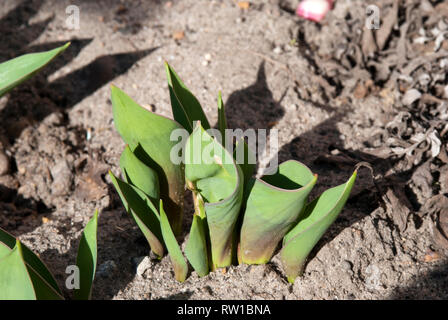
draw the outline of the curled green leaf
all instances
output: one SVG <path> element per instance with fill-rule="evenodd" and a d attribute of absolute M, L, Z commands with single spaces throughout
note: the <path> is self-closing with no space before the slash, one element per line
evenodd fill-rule
<path fill-rule="evenodd" d="M 302 273 L 306 259 L 310 252 L 328 228 L 335 220 L 341 211 L 347 200 L 356 179 L 357 171 L 355 171 L 347 182 L 343 184 L 325 191 L 317 198 L 306 206 L 302 218 L 296 226 L 290 231 L 286 235 L 283 240 L 283 247 L 281 251 L 281 258 L 289 282 L 293 283 L 296 277 Z"/>
<path fill-rule="evenodd" d="M 240 167 L 236 165 L 231 154 L 219 143 L 214 139 L 198 124 L 189 138 L 186 145 L 186 165 L 185 170 L 187 182 L 196 188 L 194 192 L 199 193 L 204 201 L 204 205 L 209 232 L 211 245 L 212 268 L 216 268 L 229 266 L 232 262 L 236 251 L 234 247 L 234 231 L 242 203 L 243 197 L 243 174 Z"/>
<path fill-rule="evenodd" d="M 299 217 L 300 213 L 305 205 L 309 194 L 316 182 L 317 178 L 305 165 L 293 160 L 289 160 L 281 164 L 275 174 L 270 175 L 266 175 L 260 179 L 252 179 L 248 187 L 250 191 L 246 205 L 241 232 L 240 250 L 239 254 L 241 262 L 249 264 L 263 264 L 268 262 L 271 258 L 276 248 L 283 237 L 294 225 Z"/>

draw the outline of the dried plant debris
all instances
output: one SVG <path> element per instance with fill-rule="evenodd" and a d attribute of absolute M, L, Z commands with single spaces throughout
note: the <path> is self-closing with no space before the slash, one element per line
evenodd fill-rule
<path fill-rule="evenodd" d="M 402 203 L 410 203 L 401 188 L 390 188 L 383 197 L 384 201 L 386 205 L 387 212 L 392 220 L 397 226 L 401 232 L 406 231 L 408 218 L 411 212 L 408 206 L 407 206 Z"/>
<path fill-rule="evenodd" d="M 448 197 L 444 195 L 440 194 L 435 196 L 428 200 L 425 206 L 422 211 L 423 214 L 429 214 L 432 218 L 434 222 L 433 231 L 433 235 L 434 243 L 439 247 L 443 249 L 448 249 Z"/>
<path fill-rule="evenodd" d="M 366 27 L 365 20 L 357 17 L 365 16 L 368 3 L 361 1 L 356 1 L 356 5 L 351 1 L 343 0 L 338 2 L 332 14 L 338 18 L 331 19 L 321 29 L 308 27 L 303 31 L 299 31 L 300 42 L 305 49 L 316 49 L 318 53 L 313 56 L 313 63 L 316 70 L 322 77 L 329 79 L 337 75 L 336 79 L 332 79 L 331 85 L 335 87 L 356 86 L 357 81 L 340 81 L 350 79 L 354 77 L 364 82 L 370 80 L 385 87 L 415 89 L 408 93 L 404 103 L 418 101 L 422 94 L 432 94 L 437 86 L 437 92 L 441 95 L 445 94 L 445 87 L 440 87 L 445 81 L 445 68 L 448 56 L 448 20 L 446 15 L 441 14 L 446 6 L 438 5 L 436 9 L 429 1 L 404 1 L 394 0 L 377 3 L 381 12 L 379 29 L 370 29 Z M 330 39 L 324 35 L 327 31 L 336 35 Z M 301 50 L 301 54 L 306 55 L 307 50 Z M 339 18 L 345 18 L 344 24 Z M 347 92 L 342 89 L 335 92 Z M 440 99 L 444 96 L 435 96 Z"/>
<path fill-rule="evenodd" d="M 388 136 L 383 138 L 382 142 L 390 148 L 392 154 L 405 158 L 406 162 L 405 168 L 409 169 L 422 163 L 426 159 L 434 159 L 439 157 L 443 158 L 446 148 L 446 133 L 444 129 L 447 125 L 437 119 L 438 111 L 435 118 L 426 118 L 424 115 L 419 117 L 414 113 L 403 111 L 396 115 L 394 119 L 388 123 L 386 127 Z M 442 109 L 443 105 L 438 109 Z"/>
<path fill-rule="evenodd" d="M 381 11 L 379 28 L 367 28 L 365 19 L 358 19 L 366 14 L 367 7 L 370 3 L 359 1 L 339 0 L 331 14 L 334 19 L 327 19 L 320 28 L 307 24 L 305 30 L 299 32 L 299 39 L 303 49 L 299 53 L 307 58 L 318 76 L 327 80 L 322 89 L 329 97 L 347 99 L 365 99 L 372 95 L 378 96 L 384 103 L 384 109 L 387 114 L 384 127 L 373 132 L 367 144 L 370 148 L 368 152 L 380 159 L 393 161 L 393 174 L 401 174 L 406 177 L 400 187 L 395 187 L 383 180 L 381 188 L 383 201 L 386 211 L 400 231 L 405 231 L 409 216 L 424 211 L 429 200 L 447 193 L 448 176 L 446 172 L 448 160 L 448 81 L 447 77 L 448 59 L 448 2 L 442 1 L 388 0 L 375 2 Z M 439 208 L 440 214 L 434 226 L 443 236 L 444 211 Z M 327 31 L 334 36 L 330 38 L 324 35 Z M 338 164 L 344 159 L 333 159 Z M 312 55 L 306 52 L 315 49 Z M 332 90 L 327 90 L 326 86 L 330 86 Z"/>
<path fill-rule="evenodd" d="M 443 248 L 448 249 L 448 205 L 445 200 L 445 204 L 444 207 L 440 209 L 439 213 L 437 218 L 436 227 L 434 231 L 434 239 L 438 245 L 442 246 Z"/>

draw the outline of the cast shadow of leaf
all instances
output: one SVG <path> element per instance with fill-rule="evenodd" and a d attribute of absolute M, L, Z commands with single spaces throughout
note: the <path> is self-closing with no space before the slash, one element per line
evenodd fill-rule
<path fill-rule="evenodd" d="M 6 104 L 0 111 L 0 140 L 7 150 L 20 135 L 25 128 L 36 125 L 53 112 L 60 112 L 65 113 L 76 104 L 118 76 L 126 72 L 141 59 L 150 54 L 157 48 L 97 57 L 94 61 L 53 81 L 49 82 L 48 77 L 75 59 L 87 45 L 91 43 L 93 39 L 72 39 L 71 44 L 65 51 L 38 74 L 21 85 L 8 94 Z M 53 17 L 34 23 L 29 22 L 39 11 L 45 0 L 27 0 L 21 2 L 13 9 L 0 18 L 0 29 L 6 40 L 0 43 L 0 62 L 28 53 L 46 51 L 63 45 L 68 41 L 49 42 L 32 46 L 28 45 L 38 38 L 45 30 Z M 10 230 L 18 236 L 26 232 L 30 232 L 41 224 L 42 217 L 51 216 L 52 207 L 36 199 L 25 199 L 19 194 L 8 186 L 0 185 L 2 195 L 0 199 L 2 206 L 7 207 L 12 214 L 4 215 L 2 225 L 7 226 L 18 226 L 19 230 Z M 31 216 L 26 223 L 20 223 L 13 217 L 18 214 L 22 216 Z M 12 158 L 11 165 L 12 175 L 18 170 Z"/>
<path fill-rule="evenodd" d="M 428 299 L 435 300 L 444 300 L 448 299 L 448 262 L 446 261 L 414 280 L 409 284 L 396 288 L 394 293 L 385 299 L 398 300 L 424 300 Z"/>
<path fill-rule="evenodd" d="M 46 76 L 54 72 L 54 68 L 51 64 L 43 73 L 38 75 L 25 85 L 15 89 L 10 96 L 7 105 L 0 112 L 0 119 L 5 119 L 0 122 L 11 144 L 16 139 L 25 128 L 31 124 L 35 124 L 41 121 L 50 114 L 57 111 L 66 112 L 79 102 L 92 94 L 103 86 L 122 74 L 126 72 L 137 62 L 157 49 L 156 47 L 151 49 L 110 55 L 106 55 L 98 57 L 87 65 L 49 83 Z M 29 92 L 31 86 L 39 89 L 35 89 Z M 26 99 L 26 103 L 22 100 Z"/>
<path fill-rule="evenodd" d="M 391 186 L 401 186 L 411 198 L 414 193 L 405 185 L 412 174 L 412 170 L 405 171 L 385 176 L 388 171 L 399 160 L 390 158 L 383 158 L 357 150 L 345 148 L 340 132 L 337 126 L 339 122 L 346 118 L 350 112 L 350 107 L 339 108 L 331 105 L 331 101 L 326 105 L 310 100 L 302 101 L 330 113 L 330 117 L 317 125 L 310 130 L 293 139 L 279 150 L 278 155 L 279 163 L 291 159 L 298 160 L 306 165 L 319 176 L 318 183 L 311 194 L 310 199 L 314 198 L 327 189 L 343 183 L 352 173 L 356 164 L 360 162 L 366 162 L 371 163 L 375 177 L 367 170 L 360 170 L 357 181 L 345 208 L 336 221 L 329 229 L 311 252 L 308 261 L 312 259 L 321 248 L 333 239 L 345 229 L 371 213 L 380 206 L 384 206 L 383 196 Z M 259 67 L 256 83 L 246 88 L 232 93 L 225 105 L 230 128 L 240 128 L 244 130 L 251 128 L 258 129 L 267 129 L 281 119 L 286 114 L 280 103 L 273 100 L 273 95 L 268 86 L 265 73 L 264 62 Z M 416 210 L 412 203 L 403 203 L 412 212 Z M 391 219 L 390 225 L 396 229 L 396 222 Z M 331 153 L 335 150 L 339 153 L 337 157 Z"/>
<path fill-rule="evenodd" d="M 314 127 L 310 130 L 293 139 L 279 150 L 279 163 L 292 157 L 302 162 L 310 168 L 312 172 L 318 174 L 318 181 L 310 196 L 312 200 L 327 189 L 344 183 L 352 173 L 357 163 L 367 162 L 372 166 L 374 177 L 369 170 L 360 169 L 357 180 L 345 207 L 335 222 L 330 227 L 313 249 L 306 261 L 312 260 L 322 247 L 329 243 L 344 230 L 370 214 L 380 206 L 384 207 L 383 195 L 393 186 L 400 186 L 412 195 L 412 191 L 407 186 L 407 182 L 412 174 L 411 170 L 385 175 L 399 159 L 383 158 L 359 151 L 345 148 L 337 124 L 345 118 L 349 110 L 334 112 L 333 116 Z M 410 202 L 402 203 L 412 212 L 416 210 Z M 393 228 L 397 228 L 397 222 L 389 219 L 388 223 Z M 337 156 L 332 154 L 332 150 L 337 150 Z"/>

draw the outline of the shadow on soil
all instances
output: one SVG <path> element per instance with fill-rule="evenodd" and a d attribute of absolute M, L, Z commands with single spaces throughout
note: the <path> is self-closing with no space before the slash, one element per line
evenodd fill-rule
<path fill-rule="evenodd" d="M 414 280 L 413 283 L 405 287 L 397 288 L 395 293 L 386 299 L 415 300 L 425 299 L 443 300 L 448 299 L 448 261 L 444 264 L 436 267 L 422 276 Z"/>
<path fill-rule="evenodd" d="M 38 13 L 45 0 L 27 0 L 21 2 L 13 9 L 0 19 L 0 29 L 4 38 L 9 40 L 0 42 L 0 62 L 28 53 L 50 50 L 71 41 L 71 45 L 59 56 L 38 74 L 15 89 L 8 96 L 6 106 L 0 110 L 0 139 L 7 150 L 20 135 L 25 128 L 36 125 L 51 113 L 59 111 L 66 117 L 66 112 L 80 101 L 89 96 L 121 74 L 125 73 L 137 62 L 157 49 L 157 48 L 97 57 L 94 61 L 53 81 L 49 82 L 48 77 L 75 59 L 87 45 L 91 43 L 93 39 L 72 39 L 63 41 L 28 46 L 45 31 L 52 18 L 32 24 L 28 22 Z M 1 197 L 0 204 L 7 213 L 0 221 L 2 227 L 9 229 L 17 236 L 31 231 L 42 223 L 42 217 L 50 214 L 52 209 L 42 202 L 32 199 L 24 199 L 16 191 L 0 184 Z M 17 169 L 12 158 L 11 165 L 13 175 Z"/>
<path fill-rule="evenodd" d="M 334 224 L 329 228 L 310 254 L 309 259 L 310 261 L 323 246 L 331 241 L 346 228 L 352 225 L 372 212 L 377 208 L 384 205 L 382 198 L 390 186 L 400 186 L 409 193 L 413 193 L 406 184 L 413 172 L 408 171 L 386 176 L 386 172 L 394 166 L 397 160 L 377 157 L 357 150 L 346 149 L 337 125 L 350 113 L 350 107 L 340 108 L 332 106 L 331 102 L 324 106 L 319 103 L 307 100 L 307 102 L 332 114 L 330 118 L 317 125 L 311 130 L 293 139 L 279 150 L 278 155 L 279 163 L 292 159 L 298 160 L 308 166 L 313 172 L 318 174 L 318 183 L 309 198 L 313 199 L 325 190 L 343 183 L 351 176 L 356 165 L 361 162 L 368 162 L 372 167 L 375 179 L 369 169 L 359 169 L 357 181 L 345 208 L 341 213 Z M 270 128 L 283 117 L 285 113 L 280 101 L 274 100 L 266 79 L 264 61 L 259 67 L 255 83 L 248 87 L 232 93 L 225 105 L 230 128 L 241 128 L 245 130 L 249 128 L 260 129 Z M 397 228 L 392 220 L 389 222 L 392 228 Z M 408 207 L 412 212 L 417 208 Z"/>

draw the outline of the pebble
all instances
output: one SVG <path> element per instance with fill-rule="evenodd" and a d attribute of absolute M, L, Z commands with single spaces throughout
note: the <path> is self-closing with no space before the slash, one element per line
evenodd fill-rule
<path fill-rule="evenodd" d="M 97 272 L 96 272 L 98 276 L 105 278 L 108 278 L 112 276 L 116 271 L 118 269 L 116 263 L 112 260 L 108 260 L 98 266 Z"/>
<path fill-rule="evenodd" d="M 136 266 L 137 264 L 136 272 L 138 276 L 143 277 L 143 275 L 151 266 L 151 261 L 149 257 L 147 256 L 143 256 L 145 257 L 139 257 L 132 259 Z"/>
<path fill-rule="evenodd" d="M 416 89 L 410 89 L 408 90 L 407 90 L 402 99 L 402 103 L 407 106 L 411 105 L 414 102 L 420 99 L 420 98 L 422 94 Z"/>
<path fill-rule="evenodd" d="M 419 76 L 418 80 L 420 84 L 420 85 L 425 86 L 429 85 L 431 81 L 431 76 L 429 74 L 425 73 Z"/>
<path fill-rule="evenodd" d="M 204 56 L 204 60 L 202 61 L 202 65 L 205 66 L 206 66 L 211 62 L 212 58 L 211 54 L 210 53 L 206 53 Z"/>
<path fill-rule="evenodd" d="M 352 263 L 350 261 L 346 260 L 344 260 L 341 264 L 341 266 L 343 270 L 351 272 L 352 270 Z"/>
<path fill-rule="evenodd" d="M 277 54 L 281 54 L 282 52 L 282 48 L 278 46 L 276 46 L 273 50 L 274 53 Z"/>
<path fill-rule="evenodd" d="M 149 252 L 149 256 L 150 260 L 154 261 L 158 261 L 160 260 L 159 256 L 157 256 L 152 250 Z"/>
<path fill-rule="evenodd" d="M 10 170 L 10 162 L 8 157 L 4 151 L 2 150 L 0 150 L 0 176 L 8 174 Z"/>

